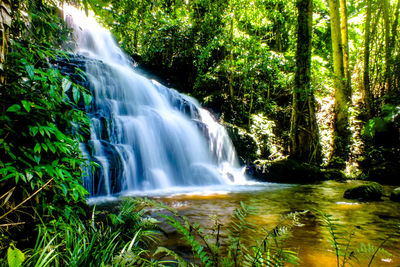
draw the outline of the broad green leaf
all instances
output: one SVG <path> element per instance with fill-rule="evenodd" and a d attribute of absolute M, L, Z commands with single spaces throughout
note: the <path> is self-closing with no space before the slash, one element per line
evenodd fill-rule
<path fill-rule="evenodd" d="M 35 75 L 34 70 L 34 66 L 32 65 L 26 65 L 25 67 L 28 74 L 30 78 L 31 79 L 33 80 Z"/>
<path fill-rule="evenodd" d="M 15 104 L 13 105 L 7 109 L 7 112 L 16 112 L 20 110 L 21 108 L 21 106 L 17 104 Z"/>
<path fill-rule="evenodd" d="M 40 153 L 41 152 L 41 148 L 40 143 L 36 143 L 36 144 L 34 148 L 34 152 L 36 153 Z"/>
<path fill-rule="evenodd" d="M 86 105 L 89 105 L 90 104 L 92 100 L 92 96 L 88 94 L 84 93 L 83 94 L 83 98 Z"/>
<path fill-rule="evenodd" d="M 44 143 L 41 144 L 41 145 L 43 149 L 47 152 L 48 150 L 48 146 Z"/>
<path fill-rule="evenodd" d="M 7 252 L 7 259 L 9 267 L 17 267 L 22 266 L 23 261 L 25 260 L 25 256 L 23 252 L 15 247 L 13 244 L 11 244 Z"/>
<path fill-rule="evenodd" d="M 28 101 L 24 100 L 21 101 L 21 102 L 23 106 L 27 112 L 30 112 L 31 107 L 32 103 Z"/>
<path fill-rule="evenodd" d="M 72 82 L 66 78 L 63 78 L 62 83 L 63 92 L 65 92 L 69 90 L 72 84 Z"/>
<path fill-rule="evenodd" d="M 63 192 L 64 196 L 67 196 L 68 190 L 64 184 L 62 184 L 60 185 Z"/>
<path fill-rule="evenodd" d="M 40 163 L 41 157 L 37 155 L 34 156 L 34 160 L 38 165 Z"/>
<path fill-rule="evenodd" d="M 78 104 L 78 102 L 80 98 L 80 93 L 77 87 L 74 86 L 72 90 L 73 94 L 73 99 L 76 104 Z"/>
<path fill-rule="evenodd" d="M 31 130 L 32 136 L 36 136 L 36 135 L 38 132 L 38 127 L 36 126 L 34 127 L 32 127 Z"/>

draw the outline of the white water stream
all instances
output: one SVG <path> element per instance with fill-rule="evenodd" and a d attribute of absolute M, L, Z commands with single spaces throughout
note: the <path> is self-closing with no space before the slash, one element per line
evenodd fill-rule
<path fill-rule="evenodd" d="M 69 27 L 73 28 L 73 34 L 76 42 L 75 53 L 91 58 L 86 64 L 86 73 L 90 83 L 93 100 L 88 112 L 92 123 L 90 139 L 87 144 L 81 144 L 81 149 L 88 158 L 96 162 L 100 167 L 90 172 L 83 181 L 91 196 L 105 196 L 159 191 L 172 192 L 183 189 L 215 186 L 222 187 L 247 183 L 239 165 L 234 147 L 224 128 L 205 110 L 193 99 L 146 78 L 136 72 L 131 61 L 118 46 L 109 32 L 98 24 L 92 16 L 86 17 L 84 13 L 72 7 L 64 7 L 65 19 Z"/>

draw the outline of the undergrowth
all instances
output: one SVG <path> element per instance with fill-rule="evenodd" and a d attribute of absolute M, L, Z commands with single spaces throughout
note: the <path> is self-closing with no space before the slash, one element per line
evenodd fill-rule
<path fill-rule="evenodd" d="M 368 259 L 368 267 L 369 267 L 377 256 L 386 256 L 388 257 L 392 255 L 382 247 L 389 239 L 393 237 L 394 232 L 391 234 L 384 237 L 378 246 L 373 245 L 369 243 L 368 244 L 360 243 L 358 247 L 353 245 L 352 239 L 354 236 L 355 232 L 346 230 L 344 225 L 340 224 L 339 220 L 333 217 L 332 215 L 323 213 L 322 211 L 316 210 L 319 215 L 324 227 L 326 228 L 329 234 L 329 239 L 334 250 L 336 257 L 336 261 L 337 267 L 353 266 L 354 263 L 360 263 L 360 259 Z"/>
<path fill-rule="evenodd" d="M 208 233 L 196 223 L 190 223 L 187 217 L 181 215 L 174 209 L 162 203 L 147 199 L 128 199 L 121 202 L 119 213 L 97 212 L 93 209 L 91 220 L 81 220 L 75 215 L 67 223 L 62 219 L 39 225 L 37 240 L 33 247 L 22 251 L 16 248 L 14 244 L 10 246 L 7 255 L 8 266 L 65 266 L 202 266 L 283 266 L 287 263 L 297 264 L 298 260 L 296 253 L 283 247 L 284 240 L 290 235 L 290 229 L 297 222 L 298 213 L 293 213 L 283 217 L 277 226 L 270 230 L 265 230 L 263 238 L 250 244 L 244 238 L 244 233 L 256 233 L 256 226 L 250 222 L 251 216 L 255 214 L 255 209 L 242 203 L 233 213 L 231 217 L 231 224 L 226 228 L 228 235 L 223 242 L 220 235 L 222 225 L 215 221 L 215 231 Z M 148 208 L 156 208 L 159 215 L 169 224 L 174 227 L 192 251 L 192 259 L 186 259 L 180 253 L 159 245 L 160 236 L 165 234 L 159 226 L 159 221 L 146 215 Z M 5 266 L 6 262 L 0 260 L 0 266 Z"/>

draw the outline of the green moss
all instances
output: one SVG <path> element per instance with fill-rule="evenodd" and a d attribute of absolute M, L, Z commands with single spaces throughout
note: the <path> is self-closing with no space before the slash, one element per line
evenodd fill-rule
<path fill-rule="evenodd" d="M 383 192 L 383 189 L 381 185 L 375 182 L 371 182 L 371 183 L 360 185 L 347 189 L 344 194 L 344 197 L 348 199 L 353 199 L 372 200 L 380 200 L 382 196 Z"/>

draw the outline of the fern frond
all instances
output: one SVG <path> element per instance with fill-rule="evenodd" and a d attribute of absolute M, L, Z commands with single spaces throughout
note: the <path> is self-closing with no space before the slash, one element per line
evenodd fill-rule
<path fill-rule="evenodd" d="M 184 219 L 183 224 L 178 220 L 174 217 L 163 214 L 158 214 L 165 219 L 167 223 L 174 227 L 182 237 L 188 244 L 192 249 L 193 253 L 198 257 L 205 266 L 210 266 L 212 265 L 212 261 L 204 250 L 204 247 L 196 239 L 192 232 L 193 228 L 187 220 L 186 217 L 182 216 L 179 218 Z"/>
<path fill-rule="evenodd" d="M 154 252 L 154 256 L 156 256 L 160 254 L 164 254 L 165 256 L 169 256 L 173 258 L 179 266 L 189 266 L 189 263 L 186 261 L 176 253 L 173 251 L 167 248 L 161 246 L 157 248 L 158 249 Z M 173 263 L 175 262 L 167 261 L 162 261 L 162 263 Z"/>

